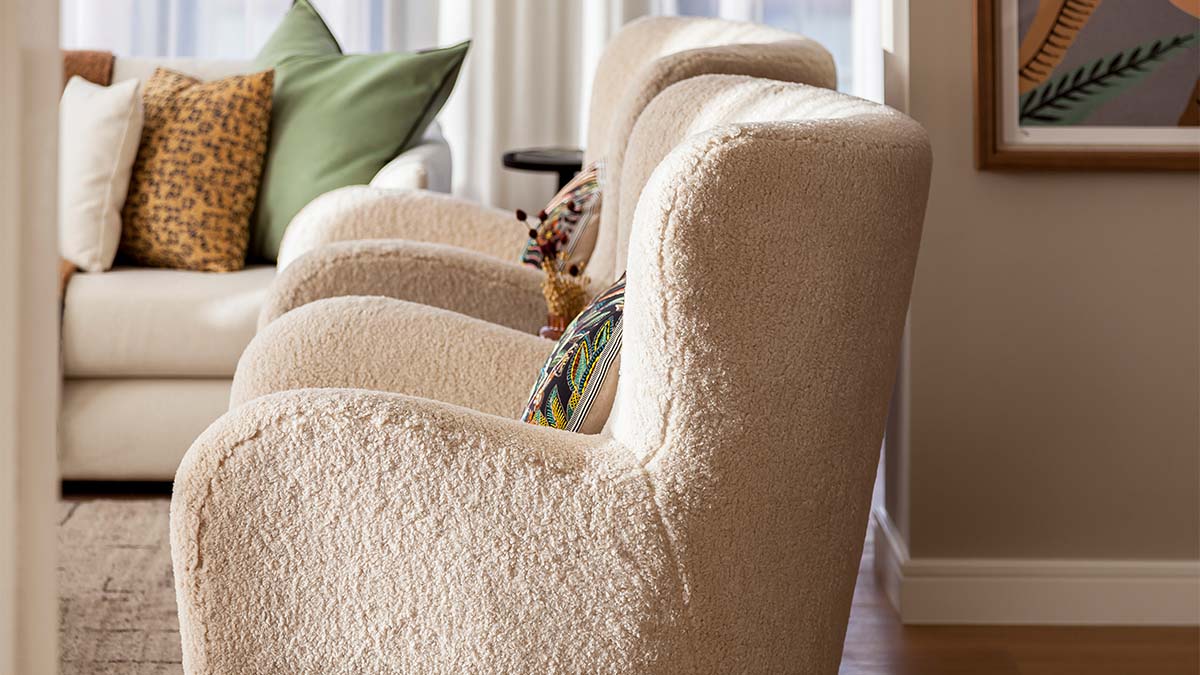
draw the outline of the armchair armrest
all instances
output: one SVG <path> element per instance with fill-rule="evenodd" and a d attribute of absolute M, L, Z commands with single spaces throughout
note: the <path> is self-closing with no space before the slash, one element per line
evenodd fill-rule
<path fill-rule="evenodd" d="M 366 186 L 347 186 L 321 195 L 304 207 L 290 223 L 281 242 L 277 263 L 281 270 L 307 252 L 337 241 L 383 239 L 399 239 L 449 245 L 481 253 L 499 259 L 517 261 L 528 230 L 518 223 L 512 213 L 443 194 L 422 190 L 392 190 Z"/>
<path fill-rule="evenodd" d="M 541 290 L 542 272 L 527 266 L 499 260 L 480 253 L 448 246 L 399 240 L 342 241 L 310 252 L 279 272 L 270 289 L 259 318 L 260 328 L 292 309 L 323 298 L 351 295 L 386 296 L 450 310 L 533 335 L 545 323 L 546 309 Z"/>
<path fill-rule="evenodd" d="M 192 674 L 238 672 L 249 666 L 261 672 L 593 672 L 647 672 L 656 660 L 686 657 L 684 590 L 654 504 L 649 477 L 628 451 L 606 437 L 571 434 L 407 396 L 348 390 L 300 390 L 259 398 L 221 417 L 190 448 L 177 473 L 171 505 L 171 539 L 185 671 Z"/>
<path fill-rule="evenodd" d="M 506 417 L 516 417 L 521 412 L 539 370 L 554 345 L 552 341 L 445 310 L 389 298 L 352 296 L 319 300 L 282 316 L 258 333 L 243 352 L 232 383 L 231 408 L 269 393 L 313 387 L 357 388 L 407 394 L 463 406 Z"/>
<path fill-rule="evenodd" d="M 420 143 L 399 155 L 381 169 L 368 184 L 373 187 L 387 189 L 421 189 L 447 193 L 451 192 L 452 162 L 450 148 L 435 121 L 427 130 Z"/>

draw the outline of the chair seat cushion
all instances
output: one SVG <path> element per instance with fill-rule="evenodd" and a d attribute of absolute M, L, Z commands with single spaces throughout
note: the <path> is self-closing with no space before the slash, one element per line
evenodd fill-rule
<path fill-rule="evenodd" d="M 257 317 L 275 272 L 274 266 L 252 266 L 236 272 L 222 274 L 147 268 L 116 268 L 104 274 L 75 274 L 66 289 L 62 329 L 64 373 L 67 377 L 232 377 L 241 353 L 255 333 Z"/>

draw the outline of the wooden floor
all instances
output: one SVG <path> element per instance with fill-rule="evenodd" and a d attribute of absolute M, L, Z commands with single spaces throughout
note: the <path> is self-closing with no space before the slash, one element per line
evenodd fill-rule
<path fill-rule="evenodd" d="M 844 651 L 840 675 L 1200 675 L 1200 628 L 947 626 L 902 626 L 873 574 L 873 542 L 868 540 L 862 561 Z"/>

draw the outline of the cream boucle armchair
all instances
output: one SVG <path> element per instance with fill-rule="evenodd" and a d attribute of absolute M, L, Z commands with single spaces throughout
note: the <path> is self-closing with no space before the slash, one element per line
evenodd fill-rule
<path fill-rule="evenodd" d="M 510 212 L 449 196 L 422 191 L 396 191 L 359 186 L 336 190 L 313 201 L 292 221 L 280 252 L 280 270 L 259 317 L 260 328 L 287 311 L 320 298 L 347 295 L 382 295 L 450 309 L 521 330 L 534 331 L 544 323 L 545 311 L 539 288 L 541 272 L 516 262 L 527 235 Z M 652 17 L 626 24 L 606 47 L 597 67 L 591 97 L 585 162 L 605 160 L 605 194 L 619 194 L 626 142 L 640 113 L 655 95 L 674 83 L 699 74 L 716 73 L 748 75 L 834 88 L 836 73 L 831 55 L 817 43 L 786 31 L 755 24 L 703 18 Z M 632 213 L 620 215 L 614 199 L 602 208 L 599 238 L 590 264 L 592 281 L 603 288 L 616 276 L 617 222 L 632 219 Z"/>
<path fill-rule="evenodd" d="M 279 318 L 243 358 L 244 370 L 307 369 L 310 386 L 363 388 L 290 389 L 304 381 L 242 383 L 236 407 L 198 439 L 179 468 L 171 508 L 172 548 L 187 673 L 575 672 L 640 673 L 837 672 L 929 186 L 930 150 L 920 125 L 892 110 L 825 90 L 737 77 L 705 76 L 674 85 L 653 101 L 633 132 L 629 163 L 648 175 L 629 233 L 624 347 L 616 405 L 604 434 L 589 436 L 523 424 L 515 416 L 549 342 L 461 314 L 387 298 L 346 297 L 321 300 Z"/>

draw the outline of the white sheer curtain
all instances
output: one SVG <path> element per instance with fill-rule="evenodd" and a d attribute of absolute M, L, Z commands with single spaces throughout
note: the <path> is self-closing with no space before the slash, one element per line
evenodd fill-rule
<path fill-rule="evenodd" d="M 838 64 L 840 89 L 878 100 L 882 91 L 882 66 L 879 38 L 879 0 L 313 0 L 347 52 L 415 50 L 472 38 L 472 49 L 453 95 L 439 118 L 454 155 L 454 191 L 462 196 L 501 206 L 537 209 L 554 189 L 553 176 L 505 171 L 499 157 L 507 149 L 546 145 L 578 146 L 584 136 L 592 72 L 605 42 L 623 23 L 646 14 L 677 14 L 711 16 L 768 23 L 812 37 L 829 48 Z M 63 47 L 109 49 L 122 56 L 242 59 L 254 56 L 292 2 L 288 0 L 61 0 Z"/>
<path fill-rule="evenodd" d="M 509 207 L 538 208 L 555 189 L 556 177 L 502 170 L 499 156 L 508 149 L 536 146 L 578 147 L 585 136 L 587 101 L 596 64 L 606 41 L 623 23 L 653 11 L 653 4 L 647 0 L 441 0 L 438 33 L 443 44 L 471 37 L 473 47 L 461 80 L 441 118 L 448 139 L 470 139 L 468 143 L 452 143 L 455 167 L 455 192 L 491 204 Z"/>
<path fill-rule="evenodd" d="M 548 145 L 579 146 L 586 133 L 586 115 L 592 75 L 606 40 L 626 22 L 647 14 L 676 14 L 710 16 L 767 23 L 812 37 L 828 47 L 837 62 L 841 89 L 872 100 L 882 100 L 882 56 L 880 48 L 879 0 L 440 0 L 437 14 L 440 42 L 446 44 L 470 37 L 475 41 L 464 74 L 441 119 L 454 153 L 455 193 L 505 207 L 537 208 L 554 189 L 554 178 L 502 170 L 499 155 L 511 148 Z"/>

